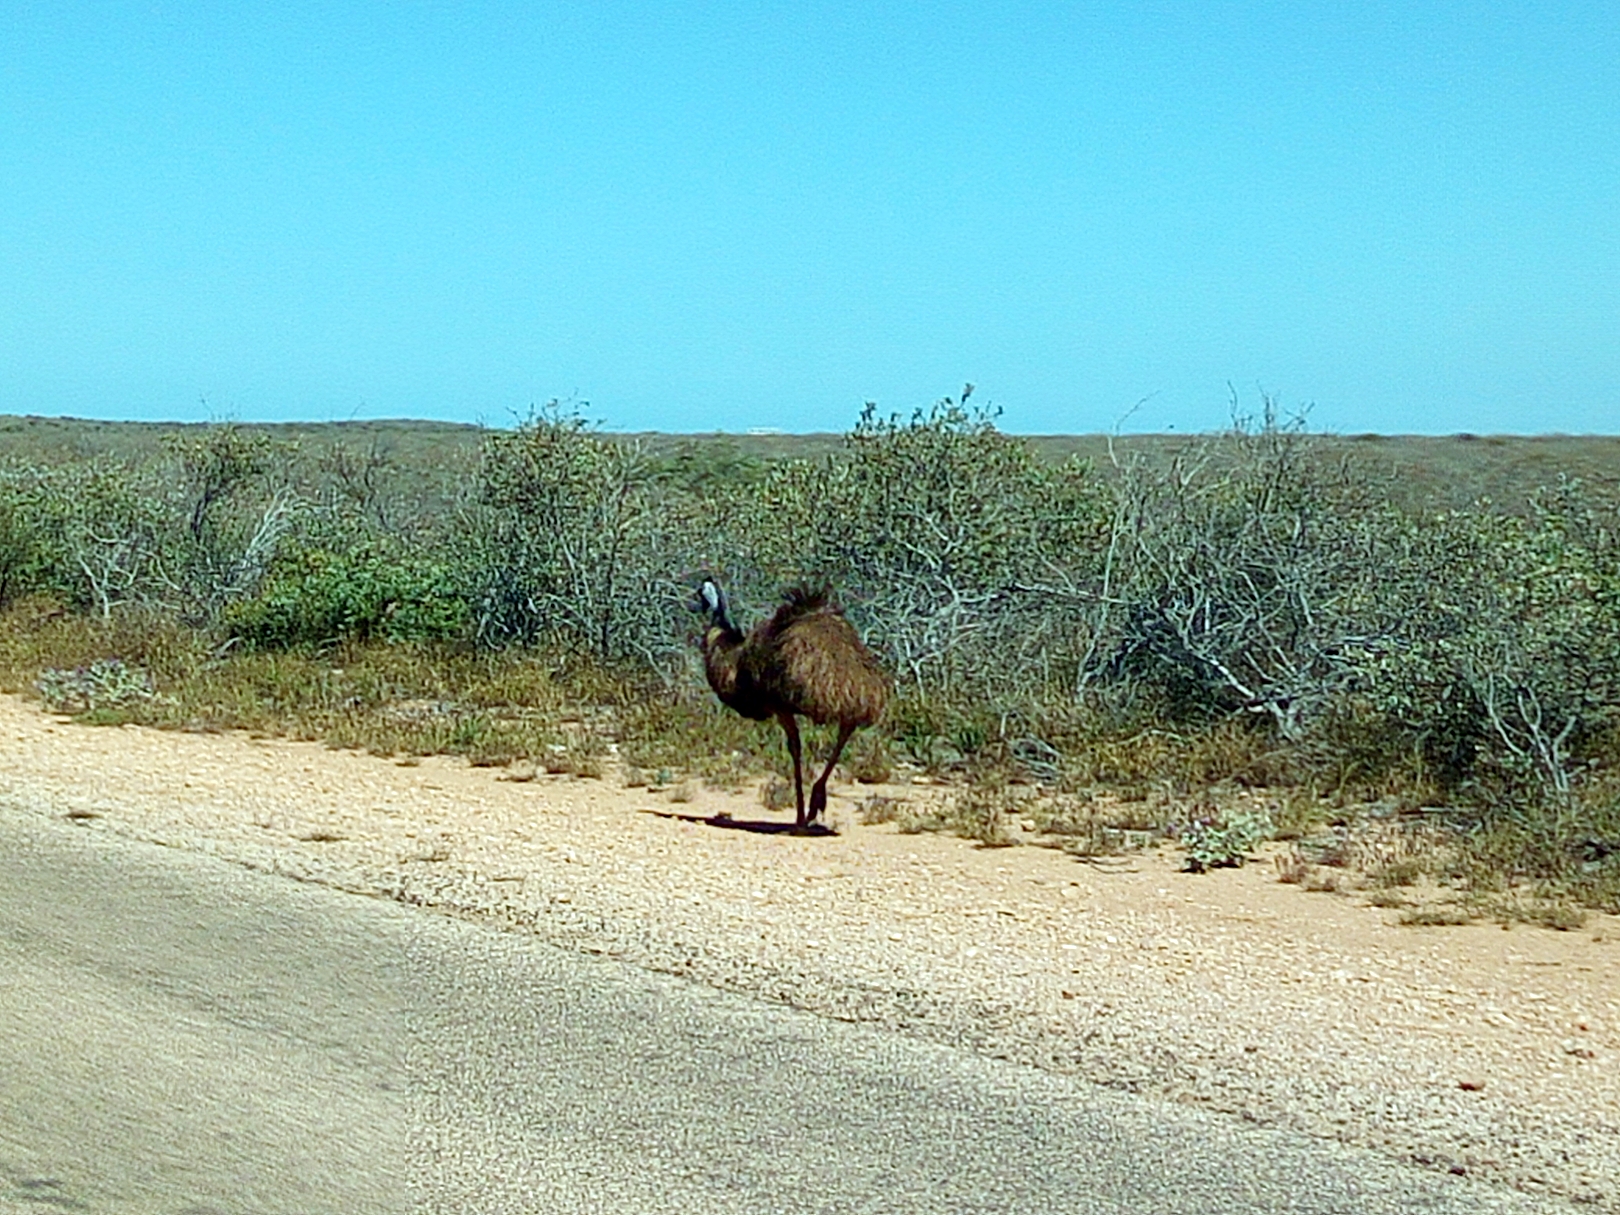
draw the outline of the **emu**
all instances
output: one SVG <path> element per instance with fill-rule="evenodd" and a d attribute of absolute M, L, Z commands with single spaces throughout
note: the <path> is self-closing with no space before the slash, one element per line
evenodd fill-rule
<path fill-rule="evenodd" d="M 826 807 L 828 779 L 853 731 L 876 721 L 886 704 L 890 688 L 888 677 L 825 589 L 792 588 L 774 614 L 745 634 L 732 622 L 723 590 L 712 580 L 702 582 L 695 607 L 708 618 L 701 643 L 708 682 L 722 703 L 751 720 L 777 720 L 783 729 L 794 766 L 797 830 L 805 830 Z M 797 717 L 802 715 L 817 724 L 838 723 L 838 734 L 825 768 L 812 787 L 807 812 Z"/>

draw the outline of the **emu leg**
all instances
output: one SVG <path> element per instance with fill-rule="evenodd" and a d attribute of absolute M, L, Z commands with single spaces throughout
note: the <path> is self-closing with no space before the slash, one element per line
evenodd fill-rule
<path fill-rule="evenodd" d="M 844 748 L 856 727 L 851 725 L 840 723 L 839 732 L 824 770 L 812 788 L 810 800 L 809 819 L 812 821 L 825 810 L 827 799 L 827 782 Z"/>
<path fill-rule="evenodd" d="M 788 747 L 793 762 L 796 803 L 796 826 L 802 828 L 807 824 L 805 798 L 803 784 L 800 735 L 794 715 L 790 713 L 781 713 L 778 719 L 785 733 Z"/>

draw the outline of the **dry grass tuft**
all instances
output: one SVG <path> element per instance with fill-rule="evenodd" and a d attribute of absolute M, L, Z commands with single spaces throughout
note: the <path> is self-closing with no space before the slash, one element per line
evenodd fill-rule
<path fill-rule="evenodd" d="M 1339 893 L 1344 883 L 1344 877 L 1339 871 L 1331 869 L 1316 869 L 1303 880 L 1302 889 L 1314 893 Z"/>
<path fill-rule="evenodd" d="M 942 826 L 954 834 L 977 841 L 985 847 L 1008 847 L 1018 842 L 1011 829 L 1010 820 L 1017 803 L 1004 788 L 970 787 L 949 797 L 939 813 Z"/>
<path fill-rule="evenodd" d="M 1163 837 L 1165 828 L 1158 815 L 1148 810 L 1148 803 L 1129 803 L 1095 794 L 1092 790 L 1060 791 L 1028 799 L 1020 806 L 1020 813 L 1044 843 L 1080 857 L 1111 856 L 1146 846 Z"/>
<path fill-rule="evenodd" d="M 1273 859 L 1279 882 L 1286 884 L 1303 885 L 1308 882 L 1314 873 L 1316 868 L 1297 847 L 1276 855 Z"/>
<path fill-rule="evenodd" d="M 1443 904 L 1420 907 L 1404 912 L 1397 921 L 1404 926 L 1431 927 L 1463 926 L 1477 922 L 1478 915 L 1456 904 Z"/>
<path fill-rule="evenodd" d="M 857 822 L 868 826 L 899 822 L 905 814 L 906 804 L 902 799 L 879 795 L 868 796 L 856 809 Z"/>
<path fill-rule="evenodd" d="M 763 782 L 760 788 L 760 801 L 762 806 L 769 811 L 778 812 L 796 808 L 796 801 L 792 783 L 780 777 L 772 776 Z"/>
<path fill-rule="evenodd" d="M 893 767 L 886 739 L 874 730 L 857 734 L 843 760 L 843 765 L 853 780 L 862 784 L 886 784 L 893 778 Z"/>

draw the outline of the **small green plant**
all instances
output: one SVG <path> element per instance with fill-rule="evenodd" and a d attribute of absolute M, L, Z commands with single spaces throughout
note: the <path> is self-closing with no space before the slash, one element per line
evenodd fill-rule
<path fill-rule="evenodd" d="M 1233 813 L 1195 819 L 1177 830 L 1175 834 L 1186 854 L 1184 867 L 1187 872 L 1202 873 L 1214 868 L 1241 867 L 1255 848 L 1272 836 L 1272 825 L 1268 816 L 1256 811 L 1238 811 Z"/>
<path fill-rule="evenodd" d="M 51 668 L 42 672 L 35 684 L 45 705 L 58 712 L 80 714 L 117 708 L 138 700 L 151 699 L 155 694 L 150 677 L 145 671 L 126 665 L 120 658 L 109 658 L 72 669 Z"/>

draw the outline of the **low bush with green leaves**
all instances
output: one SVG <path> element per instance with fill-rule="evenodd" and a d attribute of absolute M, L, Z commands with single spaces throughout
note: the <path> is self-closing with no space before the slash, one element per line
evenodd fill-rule
<path fill-rule="evenodd" d="M 1215 868 L 1240 867 L 1250 859 L 1255 849 L 1272 837 L 1272 825 L 1268 816 L 1257 811 L 1239 810 L 1197 818 L 1178 828 L 1174 834 L 1185 855 L 1185 868 L 1188 872 L 1203 873 Z"/>
<path fill-rule="evenodd" d="M 287 548 L 274 560 L 256 594 L 230 604 L 223 615 L 224 626 L 249 646 L 260 649 L 284 649 L 302 646 L 325 647 L 352 641 L 424 642 L 460 639 L 467 634 L 471 616 L 468 599 L 457 571 L 444 561 L 413 557 L 397 543 L 375 535 L 349 539 L 323 535 Z"/>

